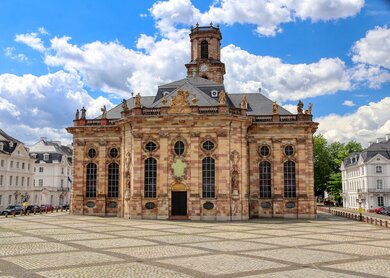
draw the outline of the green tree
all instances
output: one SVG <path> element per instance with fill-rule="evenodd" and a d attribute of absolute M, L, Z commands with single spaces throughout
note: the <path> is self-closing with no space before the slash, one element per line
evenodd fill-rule
<path fill-rule="evenodd" d="M 332 172 L 332 162 L 329 150 L 326 139 L 322 135 L 314 136 L 314 180 L 315 192 L 317 196 L 324 194 L 324 190 L 326 190 L 329 178 Z"/>

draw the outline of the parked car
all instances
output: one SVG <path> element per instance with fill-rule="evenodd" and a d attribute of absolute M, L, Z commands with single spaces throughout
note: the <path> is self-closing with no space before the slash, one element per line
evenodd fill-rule
<path fill-rule="evenodd" d="M 38 213 L 41 211 L 40 206 L 36 205 L 31 205 L 27 206 L 27 207 L 26 211 L 30 213 L 33 213 L 34 211 Z"/>
<path fill-rule="evenodd" d="M 44 204 L 40 206 L 41 213 L 42 212 L 50 212 L 54 211 L 54 207 L 50 204 Z"/>
<path fill-rule="evenodd" d="M 329 200 L 324 200 L 324 205 L 327 206 L 334 206 L 334 202 Z"/>
<path fill-rule="evenodd" d="M 8 206 L 4 211 L 3 210 L 1 214 L 4 215 L 9 214 L 13 214 L 15 211 L 15 214 L 21 214 L 23 210 L 22 206 L 18 205 L 12 205 Z"/>
<path fill-rule="evenodd" d="M 385 207 L 383 206 L 381 207 L 375 208 L 374 212 L 375 210 L 375 213 L 379 214 L 381 210 L 382 211 Z"/>
<path fill-rule="evenodd" d="M 379 214 L 386 215 L 390 215 L 390 206 L 386 206 L 388 207 L 384 207 L 384 209 L 382 209 L 379 213 Z"/>

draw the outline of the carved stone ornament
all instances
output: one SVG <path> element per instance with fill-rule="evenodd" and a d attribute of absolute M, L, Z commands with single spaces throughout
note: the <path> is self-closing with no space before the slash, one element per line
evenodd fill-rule
<path fill-rule="evenodd" d="M 102 146 L 106 146 L 107 142 L 107 141 L 102 139 L 100 140 L 99 141 L 99 145 Z"/>
<path fill-rule="evenodd" d="M 75 120 L 79 120 L 79 111 L 77 108 L 75 115 Z"/>
<path fill-rule="evenodd" d="M 228 133 L 226 130 L 220 130 L 218 131 L 217 132 L 217 136 L 220 137 L 227 137 Z"/>
<path fill-rule="evenodd" d="M 171 167 L 171 168 L 173 172 L 173 176 L 174 174 L 175 178 L 183 178 L 185 174 L 185 171 L 187 167 L 187 164 L 180 158 L 176 158 L 174 162 Z"/>
<path fill-rule="evenodd" d="M 127 101 L 124 99 L 123 98 L 121 106 L 122 108 L 122 112 L 125 113 L 129 111 L 129 109 L 127 105 Z"/>
<path fill-rule="evenodd" d="M 188 98 L 190 96 L 189 95 L 188 91 L 178 91 L 176 96 L 173 96 L 171 99 L 170 108 L 169 106 L 168 113 L 176 114 L 179 113 L 191 113 L 191 110 Z"/>
<path fill-rule="evenodd" d="M 134 132 L 132 134 L 134 138 L 142 138 L 143 136 L 143 134 L 142 133 Z"/>
<path fill-rule="evenodd" d="M 197 105 L 198 101 L 198 100 L 195 95 L 192 99 L 192 103 L 193 105 Z"/>
<path fill-rule="evenodd" d="M 198 132 L 190 132 L 190 137 L 199 137 L 200 135 L 200 133 Z"/>
<path fill-rule="evenodd" d="M 102 114 L 101 118 L 104 119 L 108 118 L 107 117 L 107 110 L 105 104 L 101 109 Z"/>
<path fill-rule="evenodd" d="M 240 160 L 240 156 L 238 152 L 235 150 L 231 152 L 230 158 L 233 164 L 238 164 L 239 160 Z"/>
<path fill-rule="evenodd" d="M 308 108 L 305 112 L 305 114 L 312 115 L 312 105 L 313 107 L 312 103 L 309 103 L 308 106 Z"/>
<path fill-rule="evenodd" d="M 162 138 L 168 138 L 169 137 L 169 133 L 164 131 L 160 131 L 159 133 L 159 137 Z"/>
<path fill-rule="evenodd" d="M 81 140 L 77 139 L 74 141 L 77 146 L 84 146 L 85 144 L 85 142 Z"/>

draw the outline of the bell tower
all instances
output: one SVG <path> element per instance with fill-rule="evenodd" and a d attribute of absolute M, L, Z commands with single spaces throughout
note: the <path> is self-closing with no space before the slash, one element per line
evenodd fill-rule
<path fill-rule="evenodd" d="M 195 28 L 191 28 L 190 38 L 191 42 L 191 62 L 185 65 L 187 69 L 187 77 L 200 77 L 215 81 L 217 83 L 222 84 L 224 80 L 225 66 L 220 60 L 220 42 L 222 38 L 222 35 L 218 26 L 215 28 L 211 22 L 210 26 L 205 27 L 201 27 L 197 24 Z"/>

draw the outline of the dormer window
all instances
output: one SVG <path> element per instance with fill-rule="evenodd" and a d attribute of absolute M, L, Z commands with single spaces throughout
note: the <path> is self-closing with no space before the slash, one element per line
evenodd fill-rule
<path fill-rule="evenodd" d="M 44 160 L 46 161 L 49 160 L 49 154 L 44 154 L 43 159 Z"/>
<path fill-rule="evenodd" d="M 31 155 L 32 158 L 36 159 L 37 158 L 37 154 L 33 153 Z"/>
<path fill-rule="evenodd" d="M 218 91 L 216 90 L 212 90 L 211 93 L 211 97 L 218 97 Z"/>
<path fill-rule="evenodd" d="M 4 145 L 1 141 L 0 144 L 0 150 L 4 150 Z"/>
<path fill-rule="evenodd" d="M 169 92 L 167 91 L 165 91 L 162 93 L 163 97 L 164 97 L 168 96 Z"/>

